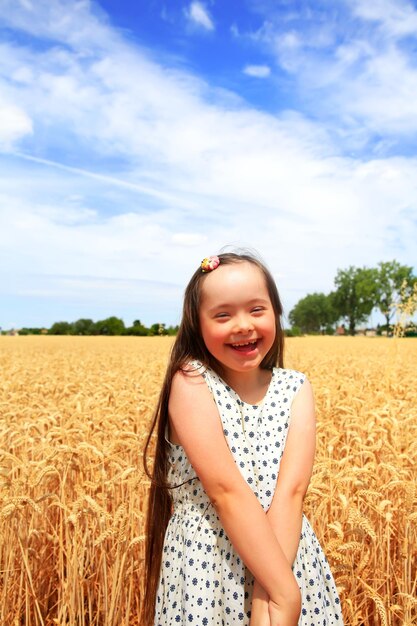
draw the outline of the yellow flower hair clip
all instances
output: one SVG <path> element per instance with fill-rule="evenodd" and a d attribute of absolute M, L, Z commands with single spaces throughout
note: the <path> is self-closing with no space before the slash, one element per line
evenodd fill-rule
<path fill-rule="evenodd" d="M 220 259 L 216 256 L 211 256 L 203 259 L 201 263 L 201 269 L 203 273 L 206 273 L 214 270 L 218 267 L 220 263 Z"/>

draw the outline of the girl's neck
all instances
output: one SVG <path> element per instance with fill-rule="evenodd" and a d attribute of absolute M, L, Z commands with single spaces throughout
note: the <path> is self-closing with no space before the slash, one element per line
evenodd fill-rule
<path fill-rule="evenodd" d="M 260 403 L 264 398 L 270 384 L 272 375 L 271 371 L 259 368 L 255 370 L 247 372 L 236 372 L 232 370 L 225 370 L 223 376 L 225 381 L 237 394 L 244 402 L 255 405 Z"/>

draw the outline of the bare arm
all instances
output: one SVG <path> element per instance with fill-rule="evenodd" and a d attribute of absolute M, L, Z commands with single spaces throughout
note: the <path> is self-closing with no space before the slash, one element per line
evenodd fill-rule
<path fill-rule="evenodd" d="M 279 475 L 275 492 L 271 506 L 266 516 L 276 536 L 290 566 L 294 563 L 299 543 L 302 521 L 302 509 L 304 497 L 311 477 L 315 450 L 315 413 L 313 393 L 310 382 L 306 379 L 294 399 L 291 408 L 291 414 L 290 425 L 284 452 L 280 466 Z M 251 621 L 251 626 L 262 626 L 268 617 L 268 592 L 260 580 L 255 580 L 253 610 Z"/>
<path fill-rule="evenodd" d="M 315 451 L 315 411 L 313 394 L 310 382 L 306 379 L 293 400 L 291 411 L 290 425 L 284 452 L 281 462 L 276 489 L 267 517 L 274 531 L 290 565 L 292 566 L 297 552 L 301 530 L 303 501 L 311 478 Z"/>
<path fill-rule="evenodd" d="M 278 617 L 281 621 L 282 626 L 296 626 L 300 609 L 300 594 L 289 563 L 259 502 L 239 471 L 225 440 L 217 408 L 202 376 L 188 375 L 179 372 L 174 376 L 169 405 L 170 421 L 177 436 L 197 474 L 217 513 L 227 534 L 246 565 L 277 606 L 279 613 L 271 624 L 278 624 Z"/>

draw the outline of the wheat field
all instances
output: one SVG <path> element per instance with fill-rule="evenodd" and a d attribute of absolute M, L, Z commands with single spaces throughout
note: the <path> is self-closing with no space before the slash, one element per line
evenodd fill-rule
<path fill-rule="evenodd" d="M 146 495 L 148 485 L 141 466 L 141 449 L 163 377 L 172 339 L 163 337 L 0 337 L 0 625 L 132 626 L 139 624 Z M 316 464 L 305 508 L 331 564 L 341 596 L 346 626 L 410 626 L 417 623 L 417 511 L 416 507 L 417 451 L 417 343 L 413 340 L 377 338 L 315 337 L 287 339 L 285 365 L 306 372 L 315 390 L 318 420 Z"/>

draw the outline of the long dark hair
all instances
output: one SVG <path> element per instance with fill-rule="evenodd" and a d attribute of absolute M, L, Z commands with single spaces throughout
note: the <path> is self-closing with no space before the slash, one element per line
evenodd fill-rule
<path fill-rule="evenodd" d="M 199 267 L 192 277 L 185 291 L 182 319 L 171 354 L 164 381 L 143 454 L 145 472 L 151 480 L 146 526 L 145 581 L 145 593 L 142 606 L 142 626 L 149 626 L 153 625 L 156 594 L 158 584 L 165 532 L 172 512 L 172 499 L 170 491 L 173 487 L 167 483 L 168 460 L 168 445 L 165 435 L 168 419 L 168 404 L 173 376 L 179 370 L 184 369 L 191 360 L 196 360 L 222 375 L 222 366 L 208 351 L 201 336 L 199 313 L 201 297 L 201 288 L 206 275 Z M 220 265 L 248 262 L 258 267 L 264 276 L 269 295 L 275 315 L 276 327 L 276 335 L 273 345 L 262 361 L 261 368 L 271 370 L 275 366 L 283 367 L 284 333 L 281 325 L 282 307 L 275 282 L 270 272 L 259 259 L 249 254 L 225 253 L 219 255 Z M 149 469 L 148 454 L 151 441 L 155 428 L 157 433 L 153 469 Z"/>

